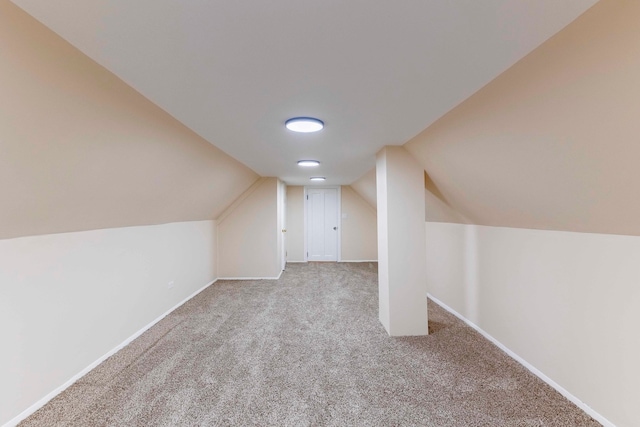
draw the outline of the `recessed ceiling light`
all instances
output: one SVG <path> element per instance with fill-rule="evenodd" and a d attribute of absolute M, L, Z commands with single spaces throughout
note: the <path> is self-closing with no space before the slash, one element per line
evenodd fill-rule
<path fill-rule="evenodd" d="M 310 180 L 313 181 L 325 181 L 326 178 L 324 177 L 311 177 Z"/>
<path fill-rule="evenodd" d="M 288 120 L 285 123 L 286 128 L 292 131 L 305 133 L 316 132 L 322 130 L 324 126 L 324 122 L 318 119 L 309 117 L 296 117 Z"/>
<path fill-rule="evenodd" d="M 312 167 L 319 166 L 320 162 L 316 160 L 301 160 L 296 163 L 300 166 L 307 167 Z"/>

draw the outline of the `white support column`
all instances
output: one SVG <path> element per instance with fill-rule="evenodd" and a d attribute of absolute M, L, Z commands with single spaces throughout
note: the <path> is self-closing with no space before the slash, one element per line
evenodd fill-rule
<path fill-rule="evenodd" d="M 428 334 L 426 270 L 425 217 L 424 192 L 424 171 L 413 157 L 403 147 L 397 146 L 388 146 L 377 152 L 376 178 L 377 182 L 378 256 L 379 280 L 379 317 L 390 336 L 412 336 Z"/>

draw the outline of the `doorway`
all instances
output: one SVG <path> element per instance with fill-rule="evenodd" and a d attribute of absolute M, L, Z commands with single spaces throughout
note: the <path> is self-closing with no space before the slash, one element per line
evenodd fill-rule
<path fill-rule="evenodd" d="M 340 240 L 339 217 L 340 211 L 340 187 L 305 187 L 306 236 L 306 261 L 339 261 L 339 257 Z"/>

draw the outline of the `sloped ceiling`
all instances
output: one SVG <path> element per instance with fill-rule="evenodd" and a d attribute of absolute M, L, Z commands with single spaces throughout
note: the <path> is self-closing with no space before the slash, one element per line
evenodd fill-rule
<path fill-rule="evenodd" d="M 24 9 L 201 136 L 263 176 L 277 176 L 289 184 L 307 184 L 310 175 L 327 175 L 327 184 L 350 184 L 374 166 L 374 155 L 383 145 L 399 145 L 406 142 L 588 9 L 597 0 L 489 0 L 405 1 L 371 0 L 339 1 L 285 0 L 267 1 L 63 0 L 52 2 L 37 0 L 13 0 Z M 314 135 L 296 135 L 285 130 L 282 123 L 291 116 L 314 115 L 326 121 L 326 130 Z M 296 160 L 313 157 L 323 162 L 319 169 L 311 172 L 296 167 Z"/>
<path fill-rule="evenodd" d="M 210 144 L 14 5 L 0 0 L 0 165 L 0 239 L 31 235 L 215 218 L 229 204 L 259 177 L 256 173 Z"/>
<path fill-rule="evenodd" d="M 640 166 L 640 119 L 640 1 L 603 0 L 558 34 L 420 134 L 404 146 L 422 163 L 445 202 L 474 224 L 618 234 L 640 235 Z"/>

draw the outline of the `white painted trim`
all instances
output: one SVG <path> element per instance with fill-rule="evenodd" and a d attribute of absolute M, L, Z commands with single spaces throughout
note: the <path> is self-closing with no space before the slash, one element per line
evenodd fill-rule
<path fill-rule="evenodd" d="M 447 305 L 427 292 L 427 297 L 444 309 L 464 322 L 479 333 L 488 340 L 543 381 L 549 385 L 605 427 L 616 427 L 613 423 L 597 412 L 543 373 L 524 359 L 515 353 L 485 331 Z"/>
<path fill-rule="evenodd" d="M 356 263 L 373 262 L 378 262 L 378 260 L 342 260 L 338 262 L 349 263 Z"/>
<path fill-rule="evenodd" d="M 338 185 L 339 186 L 304 186 L 304 193 L 303 197 L 304 205 L 304 254 L 304 262 L 308 262 L 308 255 L 307 238 L 308 230 L 307 209 L 308 199 L 307 201 L 308 189 L 337 189 L 337 224 L 338 229 L 337 244 L 337 260 L 328 262 L 341 262 L 341 238 L 342 230 L 341 217 L 342 213 L 341 208 L 341 192 L 342 186 Z"/>
<path fill-rule="evenodd" d="M 307 216 L 308 216 L 307 211 L 307 206 L 308 202 L 307 198 L 308 196 L 307 190 L 307 186 L 304 186 L 303 189 L 303 245 L 303 256 L 304 262 L 308 262 L 308 246 L 307 237 L 308 229 L 307 225 L 308 221 Z"/>
<path fill-rule="evenodd" d="M 337 262 L 341 262 L 341 251 L 342 243 L 341 245 L 342 227 L 342 208 L 341 204 L 342 198 L 341 194 L 342 192 L 342 186 L 337 186 L 337 199 L 338 204 L 337 209 L 337 225 L 339 229 L 337 247 Z"/>
<path fill-rule="evenodd" d="M 277 210 L 278 216 L 277 220 L 282 222 L 278 225 L 277 238 L 280 239 L 281 247 L 280 255 L 281 257 L 279 266 L 282 272 L 286 267 L 286 259 L 288 255 L 286 245 L 286 215 L 287 195 L 287 191 L 285 182 L 277 178 L 277 195 L 279 196 L 277 202 Z"/>
<path fill-rule="evenodd" d="M 193 293 L 145 326 L 126 339 L 121 343 L 79 372 L 64 383 L 33 404 L 15 417 L 7 422 L 1 427 L 14 427 L 48 403 L 48 402 L 61 393 L 104 361 L 125 347 L 172 312 L 204 290 L 216 282 L 219 279 L 215 279 Z"/>

